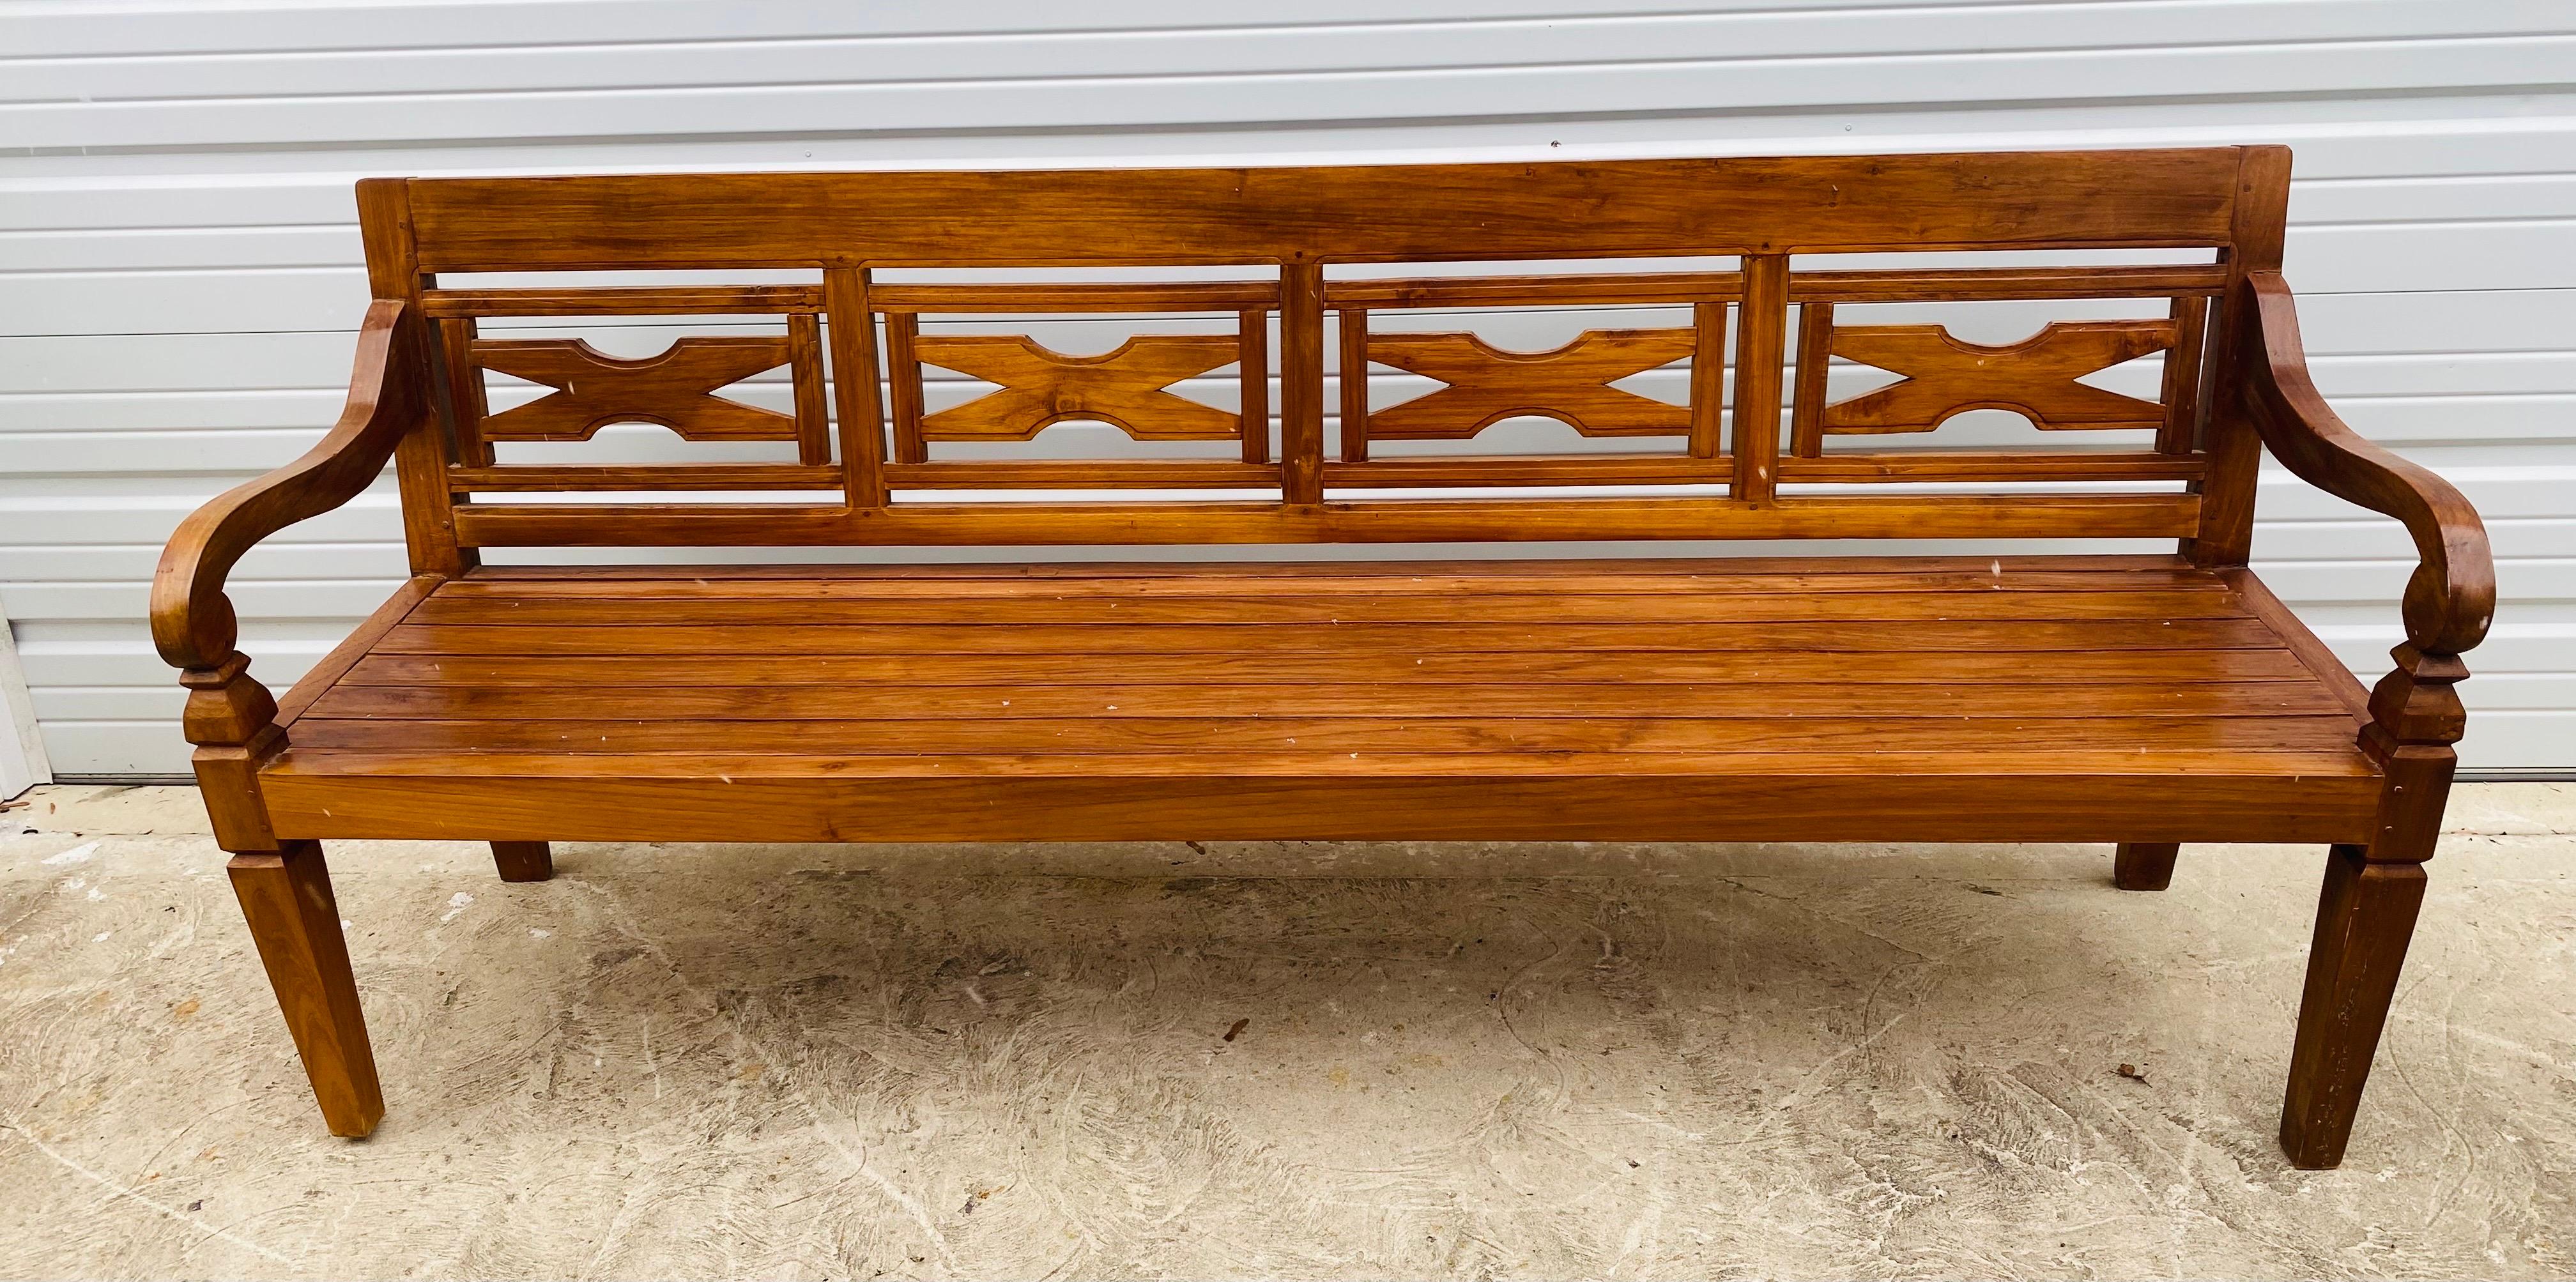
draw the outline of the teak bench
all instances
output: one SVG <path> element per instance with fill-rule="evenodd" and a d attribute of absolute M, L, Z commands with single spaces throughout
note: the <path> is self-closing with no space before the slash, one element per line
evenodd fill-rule
<path fill-rule="evenodd" d="M 2339 1162 L 2416 917 L 2464 721 L 2454 688 L 2493 608 L 2483 527 L 2453 487 L 2355 436 L 2311 386 L 2281 265 L 2289 153 L 2250 149 L 1219 170 L 868 173 L 366 180 L 357 189 L 372 292 L 346 412 L 310 454 L 214 500 L 175 532 L 153 587 L 153 634 L 189 692 L 184 729 L 233 881 L 331 1131 L 367 1135 L 383 1108 L 320 838 L 486 839 L 508 881 L 547 878 L 550 840 L 826 841 L 1255 838 L 2118 842 L 2117 885 L 2162 889 L 2182 841 L 2330 844 L 2280 1135 L 2300 1167 Z M 1129 564 L 486 566 L 485 548 L 1173 545 L 1823 539 L 2178 539 L 2173 554 Z M 365 490 L 394 461 L 413 578 L 280 701 L 246 673 L 224 580 L 254 542 Z M 2262 447 L 2302 479 L 2404 523 L 2418 549 L 2394 671 L 2367 693 L 2245 566 Z M 1658 327 L 1595 329 L 1550 352 L 1503 351 L 1465 332 L 1478 308 L 1642 309 Z M 704 462 L 534 462 L 529 442 L 582 442 L 621 422 L 733 447 Z M 1926 301 L 2079 313 L 1997 347 L 1904 319 Z M 1946 419 L 1985 408 L 2048 431 L 2113 431 L 2089 449 L 1943 447 Z M 1069 418 L 1200 455 L 1069 460 L 1012 449 Z M 1512 456 L 1460 444 L 1501 420 L 1539 416 L 1623 450 Z M 1069 356 L 995 327 L 1046 314 L 1143 329 L 1107 355 Z M 605 316 L 701 329 L 635 360 L 541 331 Z M 1372 363 L 1439 385 L 1403 404 L 1370 403 Z M 2145 356 L 2132 395 L 2085 380 Z M 1583 258 L 1591 271 L 1455 267 Z M 1620 385 L 1664 369 L 1669 396 Z M 924 384 L 926 366 L 992 385 Z M 487 370 L 539 385 L 503 396 Z"/>

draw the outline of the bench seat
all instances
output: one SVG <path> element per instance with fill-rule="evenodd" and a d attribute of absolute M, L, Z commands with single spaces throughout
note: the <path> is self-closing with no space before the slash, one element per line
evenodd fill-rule
<path fill-rule="evenodd" d="M 631 840 L 1386 838 L 2364 841 L 2380 771 L 2355 744 L 2362 691 L 2248 575 L 2153 557 L 1049 566 L 486 569 L 400 598 L 284 701 L 289 747 L 261 769 L 279 835 Z"/>

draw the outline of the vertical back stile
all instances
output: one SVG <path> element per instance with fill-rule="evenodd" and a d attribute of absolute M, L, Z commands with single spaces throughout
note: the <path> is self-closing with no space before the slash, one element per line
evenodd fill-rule
<path fill-rule="evenodd" d="M 1789 261 L 1786 254 L 1746 255 L 1736 369 L 1732 446 L 1735 476 L 1730 496 L 1739 501 L 1765 506 L 1775 498 L 1788 289 Z"/>
<path fill-rule="evenodd" d="M 1259 309 L 1245 309 L 1238 317 L 1238 375 L 1241 393 L 1242 462 L 1262 465 L 1269 461 L 1270 416 L 1269 412 L 1268 311 Z"/>
<path fill-rule="evenodd" d="M 885 359 L 892 426 L 893 460 L 900 463 L 920 463 L 928 461 L 927 445 L 923 430 L 924 390 L 918 348 L 919 323 L 917 313 L 898 311 L 884 313 Z"/>
<path fill-rule="evenodd" d="M 2204 437 L 2209 469 L 2194 489 L 2203 499 L 2198 532 L 2184 550 L 2201 565 L 2243 565 L 2249 560 L 2255 492 L 2261 449 L 2258 431 L 2236 403 L 2248 335 L 2254 323 L 2252 290 L 2245 280 L 2248 272 L 2279 269 L 2283 252 L 2291 156 L 2286 146 L 2241 148 L 2229 243 L 2224 255 L 2229 276 L 2214 335 L 2214 388 Z"/>
<path fill-rule="evenodd" d="M 1366 309 L 1345 307 L 1337 311 L 1339 339 L 1340 439 L 1339 459 L 1344 462 L 1365 462 L 1368 455 L 1368 393 L 1369 335 Z"/>
<path fill-rule="evenodd" d="M 489 466 L 493 461 L 493 450 L 480 429 L 490 410 L 482 370 L 471 349 L 480 329 L 471 316 L 433 321 L 439 340 L 439 356 L 448 396 L 448 418 L 458 460 L 467 466 Z"/>
<path fill-rule="evenodd" d="M 863 267 L 835 267 L 825 269 L 825 299 L 833 380 L 839 409 L 841 450 L 848 504 L 858 508 L 883 508 L 889 500 L 884 474 L 885 436 L 873 320 L 868 303 L 869 273 Z"/>
<path fill-rule="evenodd" d="M 395 457 L 409 560 L 413 574 L 457 575 L 479 563 L 473 550 L 459 544 L 447 468 L 456 456 L 434 402 L 398 444 Z M 421 305 L 424 278 L 416 251 L 407 179 L 367 179 L 357 185 L 357 201 L 370 284 L 375 297 L 402 301 L 406 308 L 405 324 L 426 327 Z M 418 371 L 420 386 L 436 389 L 443 400 L 446 385 L 426 366 Z M 414 350 L 425 363 L 432 346 L 424 327 Z"/>
<path fill-rule="evenodd" d="M 1799 338 L 1792 403 L 1792 457 L 1810 459 L 1822 457 L 1823 411 L 1828 392 L 1833 327 L 1834 304 L 1828 302 L 1802 303 L 1799 313 Z"/>
<path fill-rule="evenodd" d="M 1713 459 L 1723 454 L 1723 385 L 1727 306 L 1721 301 L 1702 301 L 1693 306 L 1695 347 L 1691 358 L 1689 454 L 1694 458 Z"/>
<path fill-rule="evenodd" d="M 798 312 L 787 317 L 799 462 L 813 466 L 830 462 L 829 418 L 820 321 L 812 312 Z"/>
<path fill-rule="evenodd" d="M 2156 450 L 2166 454 L 2189 454 L 2196 446 L 2200 418 L 2203 352 L 2207 334 L 2208 300 L 2200 295 L 2175 298 L 2171 311 L 2174 328 L 2173 344 L 2166 354 L 2161 396 L 2167 415 L 2158 433 Z"/>
<path fill-rule="evenodd" d="M 1284 263 L 1281 278 L 1281 385 L 1283 500 L 1291 505 L 1313 505 L 1322 502 L 1324 272 L 1319 262 Z"/>

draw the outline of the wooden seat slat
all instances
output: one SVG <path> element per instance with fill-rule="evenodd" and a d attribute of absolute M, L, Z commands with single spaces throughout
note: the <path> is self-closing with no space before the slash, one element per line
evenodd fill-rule
<path fill-rule="evenodd" d="M 2228 619 L 1911 622 L 1902 626 L 1852 621 L 1688 624 L 1350 624 L 1262 629 L 1262 647 L 1311 652 L 1417 652 L 1426 648 L 1564 651 L 1631 650 L 1805 650 L 1828 652 L 2163 650 L 2177 648 L 2277 649 L 2281 639 L 2258 619 Z M 737 653 L 768 655 L 926 653 L 1108 654 L 1200 650 L 1222 637 L 1242 645 L 1245 639 L 1202 625 L 848 625 L 784 625 L 756 628 L 713 626 L 395 626 L 372 651 L 392 654 L 583 655 Z"/>
<path fill-rule="evenodd" d="M 1034 595 L 1009 598 L 841 600 L 586 599 L 573 601 L 451 601 L 434 596 L 411 615 L 414 625 L 613 626 L 920 624 L 1000 625 L 1069 624 L 1121 627 L 1137 624 L 1203 624 L 1235 629 L 1265 626 L 1373 623 L 1522 622 L 1542 624 L 1857 621 L 2242 618 L 2251 612 L 2224 591 L 1982 592 L 1807 594 L 1427 594 L 1275 595 L 1264 597 L 1146 597 Z"/>
<path fill-rule="evenodd" d="M 2118 573 L 2020 571 L 2001 576 L 1981 569 L 1944 572 L 1732 575 L 1715 573 L 1540 575 L 1515 576 L 1442 573 L 1295 577 L 1216 574 L 1187 576 L 879 579 L 669 578 L 464 580 L 446 586 L 437 594 L 444 604 L 478 601 L 544 602 L 590 600 L 766 600 L 1013 599 L 1070 595 L 1088 599 L 1187 598 L 1318 594 L 1397 597 L 1465 592 L 1518 594 L 1559 591 L 1584 595 L 1833 594 L 1914 594 L 1957 591 L 1982 592 L 2115 593 L 2145 591 L 2229 592 L 2229 586 L 2209 571 L 2143 569 Z"/>
<path fill-rule="evenodd" d="M 357 663 L 339 683 L 344 686 L 615 687 L 630 688 L 748 685 L 800 686 L 881 683 L 912 685 L 1020 684 L 1042 672 L 1055 684 L 1171 683 L 1187 680 L 1263 683 L 1342 682 L 1424 684 L 1526 680 L 1578 683 L 1640 683 L 1785 681 L 1937 684 L 1970 683 L 2076 684 L 2112 681 L 2311 681 L 2314 676 L 2286 650 L 2159 650 L 2080 652 L 1935 651 L 1879 654 L 1858 662 L 1847 656 L 1812 652 L 1749 653 L 1676 650 L 1552 651 L 1448 651 L 1324 654 L 1244 648 L 1233 652 L 1126 653 L 1111 667 L 1084 653 L 993 655 L 923 653 L 749 658 L 735 653 L 670 656 L 448 656 L 375 654 Z"/>
<path fill-rule="evenodd" d="M 2130 750 L 1980 753 L 1970 757 L 1948 752 L 1606 753 L 1207 752 L 1099 754 L 923 754 L 833 755 L 465 753 L 383 750 L 357 752 L 298 748 L 280 759 L 283 773 L 391 778 L 679 778 L 707 780 L 769 778 L 915 779 L 934 778 L 1258 779 L 1273 778 L 1586 778 L 1796 775 L 1805 776 L 2010 777 L 2167 776 L 2187 759 L 2210 762 L 2210 775 L 2256 778 L 2370 779 L 2376 774 L 2356 753 L 2199 749 L 2191 756 Z"/>
<path fill-rule="evenodd" d="M 1158 579 L 1263 578 L 1398 579 L 1432 575 L 1541 580 L 1584 579 L 1605 575 L 1676 576 L 1813 576 L 1824 578 L 1853 574 L 2071 574 L 2144 573 L 2202 578 L 2212 573 L 2173 553 L 2004 555 L 1659 557 L 1400 559 L 1377 558 L 1219 561 L 1162 560 L 1158 561 L 1039 560 L 877 563 L 559 564 L 481 565 L 442 585 L 443 590 L 464 593 L 500 581 L 537 585 L 611 583 L 627 579 L 665 582 L 790 580 L 801 584 L 859 580 L 897 584 L 1036 579 Z"/>
<path fill-rule="evenodd" d="M 2261 716 L 2327 714 L 2344 710 L 2340 699 L 2312 682 L 2197 683 L 2164 689 L 2139 684 L 1898 686 L 1858 684 L 1664 685 L 1535 682 L 1515 685 L 1269 684 L 773 687 L 694 687 L 645 690 L 422 687 L 341 687 L 324 694 L 307 714 L 331 717 L 606 717 L 660 715 L 698 719 L 821 720 L 1099 716 L 1187 716 L 1215 709 L 1231 716 L 1482 716 L 1501 717 L 1690 716 L 1730 707 L 1802 714 L 1934 718 L 2064 715 Z"/>
<path fill-rule="evenodd" d="M 2354 721 L 2347 715 L 2254 716 L 2207 718 L 2096 715 L 1927 719 L 1748 715 L 1644 718 L 1338 717 L 1167 717 L 781 721 L 637 717 L 622 719 L 344 719 L 308 717 L 293 727 L 297 748 L 459 752 L 816 756 L 818 743 L 853 755 L 1030 753 L 1064 755 L 1188 751 L 1286 751 L 1433 754 L 1556 752 L 1685 753 L 1708 756 L 1817 752 L 1987 753 L 1996 751 L 2185 754 L 2208 750 L 2292 753 L 2350 761 Z"/>

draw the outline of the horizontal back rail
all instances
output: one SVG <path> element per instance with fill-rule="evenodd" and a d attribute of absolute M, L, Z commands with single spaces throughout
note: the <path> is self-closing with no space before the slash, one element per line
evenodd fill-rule
<path fill-rule="evenodd" d="M 410 205 L 419 266 L 425 271 L 842 266 L 1014 266 L 1433 261 L 1807 252 L 2188 246 L 2225 243 L 2236 199 L 2240 148 L 1444 165 L 1066 171 L 719 174 L 411 180 Z"/>

